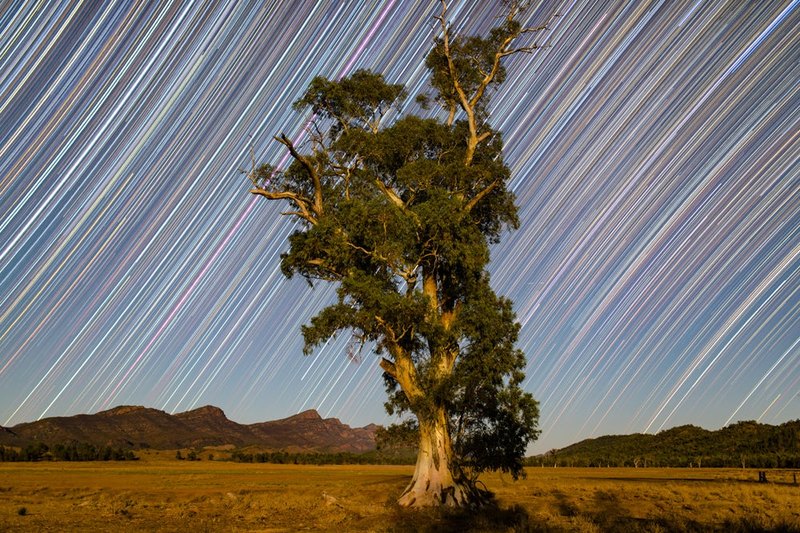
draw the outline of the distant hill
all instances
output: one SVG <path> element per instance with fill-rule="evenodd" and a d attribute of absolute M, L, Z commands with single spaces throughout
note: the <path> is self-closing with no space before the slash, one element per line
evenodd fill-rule
<path fill-rule="evenodd" d="M 261 449 L 294 452 L 346 452 L 359 453 L 375 449 L 375 433 L 377 426 L 372 424 L 362 428 L 352 428 L 334 418 L 323 419 L 314 409 L 284 419 L 245 425 L 230 421 L 219 407 L 208 406 L 173 415 L 160 410 L 139 406 L 121 406 L 91 415 L 84 414 L 66 417 L 53 417 L 0 429 L 0 445 L 20 447 L 39 442 L 49 445 L 77 442 L 106 446 L 139 449 L 143 448 L 164 449 L 195 448 L 210 446 L 232 445 L 236 447 L 254 446 Z"/>
<path fill-rule="evenodd" d="M 591 466 L 622 466 L 723 467 L 800 468 L 800 419 L 775 426 L 749 421 L 739 422 L 716 431 L 710 431 L 691 425 L 680 426 L 654 434 L 637 434 L 617 436 L 606 436 L 585 440 L 562 449 L 554 450 L 528 459 L 530 465 Z"/>

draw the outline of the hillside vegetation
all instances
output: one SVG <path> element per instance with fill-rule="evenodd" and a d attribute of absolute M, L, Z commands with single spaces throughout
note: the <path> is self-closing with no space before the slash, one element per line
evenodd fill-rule
<path fill-rule="evenodd" d="M 691 425 L 680 426 L 654 434 L 637 434 L 617 436 L 606 436 L 585 440 L 562 449 L 554 450 L 528 459 L 529 466 L 571 466 L 592 467 L 605 466 L 666 467 L 800 468 L 800 419 L 775 426 L 749 421 L 739 422 L 716 431 L 711 431 Z"/>

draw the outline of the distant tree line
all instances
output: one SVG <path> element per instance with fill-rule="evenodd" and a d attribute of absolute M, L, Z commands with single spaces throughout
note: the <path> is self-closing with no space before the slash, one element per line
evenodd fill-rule
<path fill-rule="evenodd" d="M 10 447 L 0 446 L 0 462 L 6 462 L 25 461 L 29 462 L 54 460 L 59 461 L 111 461 L 134 460 L 138 459 L 131 450 L 118 447 L 104 446 L 98 447 L 89 443 L 79 443 L 57 444 L 50 447 L 43 443 L 33 443 L 19 449 Z"/>
<path fill-rule="evenodd" d="M 179 449 L 176 453 L 176 460 L 200 461 L 201 459 L 200 455 L 198 451 L 192 450 L 187 453 L 186 457 L 183 456 Z M 213 460 L 213 454 L 209 455 L 209 460 Z"/>
<path fill-rule="evenodd" d="M 654 435 L 644 434 L 609 436 L 586 440 L 559 450 L 552 450 L 544 454 L 528 458 L 526 464 L 530 466 L 619 467 L 712 467 L 765 468 L 800 468 L 800 421 L 791 421 L 778 426 L 773 426 L 745 420 L 713 432 L 690 425 L 673 428 Z"/>
<path fill-rule="evenodd" d="M 526 466 L 611 467 L 636 467 L 640 468 L 653 467 L 756 468 L 800 468 L 800 455 L 751 454 L 734 457 L 723 455 L 705 455 L 687 456 L 678 454 L 672 455 L 620 455 L 616 454 L 590 455 L 583 455 L 571 453 L 551 452 L 541 455 L 528 458 L 526 462 Z"/>
<path fill-rule="evenodd" d="M 388 454 L 375 451 L 361 453 L 339 452 L 303 453 L 294 453 L 281 451 L 271 452 L 246 452 L 237 450 L 231 453 L 231 460 L 236 462 L 249 463 L 294 464 L 328 465 L 357 464 L 414 464 L 416 456 L 405 454 Z"/>

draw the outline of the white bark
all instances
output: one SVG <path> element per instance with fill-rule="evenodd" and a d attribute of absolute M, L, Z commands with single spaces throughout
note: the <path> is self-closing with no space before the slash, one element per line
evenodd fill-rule
<path fill-rule="evenodd" d="M 451 469 L 452 459 L 452 445 L 444 412 L 440 410 L 431 420 L 420 419 L 420 443 L 416 467 L 412 480 L 397 502 L 404 507 L 428 507 L 437 506 L 462 507 L 477 504 L 475 490 L 463 481 L 457 480 Z"/>

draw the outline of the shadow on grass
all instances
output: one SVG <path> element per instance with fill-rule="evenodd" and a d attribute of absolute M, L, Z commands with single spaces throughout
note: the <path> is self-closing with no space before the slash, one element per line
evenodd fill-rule
<path fill-rule="evenodd" d="M 477 509 L 407 509 L 394 505 L 392 516 L 393 523 L 386 531 L 403 532 L 411 531 L 420 532 L 493 532 L 497 531 L 514 532 L 539 531 L 531 526 L 530 519 L 526 510 L 520 506 L 515 506 L 508 508 L 501 508 L 494 500 Z"/>
<path fill-rule="evenodd" d="M 533 517 L 519 504 L 504 509 L 494 500 L 480 508 L 475 510 L 432 509 L 416 510 L 401 508 L 395 504 L 391 513 L 391 524 L 386 524 L 380 531 L 405 532 L 522 532 L 553 533 L 557 532 L 610 533 L 646 533 L 703 533 L 708 532 L 745 533 L 754 532 L 777 533 L 800 533 L 800 524 L 778 523 L 767 523 L 756 518 L 746 517 L 725 521 L 721 524 L 707 524 L 677 516 L 663 516 L 644 519 L 629 516 L 620 505 L 615 495 L 600 491 L 595 498 L 595 510 L 591 512 L 582 512 L 570 502 L 566 495 L 556 492 L 559 514 L 568 521 L 555 523 L 541 516 Z"/>
<path fill-rule="evenodd" d="M 579 510 L 575 504 L 569 500 L 569 498 L 562 492 L 557 490 L 552 492 L 556 500 L 556 506 L 560 515 L 566 517 L 573 517 L 578 516 Z"/>

